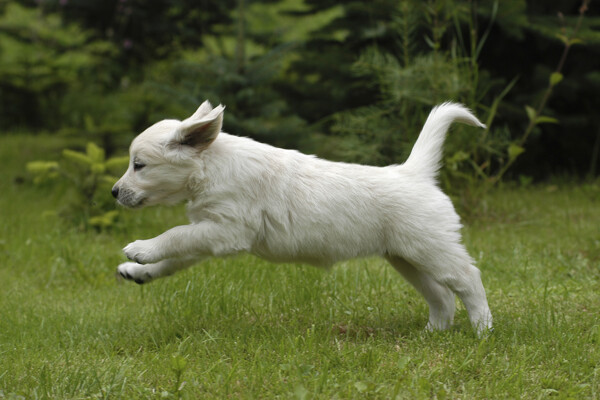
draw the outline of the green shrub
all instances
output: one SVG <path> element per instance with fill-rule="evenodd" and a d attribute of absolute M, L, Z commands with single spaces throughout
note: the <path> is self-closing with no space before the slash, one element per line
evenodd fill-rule
<path fill-rule="evenodd" d="M 34 184 L 61 181 L 67 188 L 63 201 L 56 213 L 84 227 L 92 227 L 100 229 L 104 229 L 112 227 L 118 216 L 118 210 L 114 210 L 114 201 L 111 196 L 111 188 L 117 180 L 116 175 L 128 166 L 129 157 L 115 157 L 107 159 L 103 149 L 91 142 L 87 144 L 85 153 L 69 149 L 63 150 L 60 161 L 32 161 L 27 164 L 27 170 L 33 177 Z"/>

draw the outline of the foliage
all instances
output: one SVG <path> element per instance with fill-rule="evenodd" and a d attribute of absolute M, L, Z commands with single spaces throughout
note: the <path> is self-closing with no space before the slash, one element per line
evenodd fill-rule
<path fill-rule="evenodd" d="M 208 98 L 214 103 L 224 103 L 227 108 L 225 124 L 226 130 L 244 136 L 250 136 L 259 140 L 282 146 L 289 146 L 295 143 L 303 126 L 302 121 L 291 112 L 287 105 L 278 95 L 273 86 L 279 74 L 279 67 L 290 47 L 279 47 L 245 62 L 243 71 L 239 70 L 235 57 L 231 54 L 214 54 L 206 57 L 196 52 L 185 52 L 180 60 L 160 65 L 152 71 L 144 86 L 153 88 L 154 94 L 170 100 L 169 108 L 180 107 L 173 115 L 185 117 L 204 99 Z"/>
<path fill-rule="evenodd" d="M 149 3 L 135 0 L 121 0 L 117 1 L 95 0 L 78 1 L 74 0 L 38 0 L 39 7 L 45 10 L 61 13 L 67 21 L 77 23 L 97 33 L 98 37 L 111 42 L 122 51 L 118 61 L 128 66 L 126 73 L 136 75 L 135 71 L 150 61 L 167 58 L 176 53 L 182 48 L 194 48 L 201 47 L 205 34 L 220 34 L 221 26 L 231 24 L 233 20 L 231 10 L 235 8 L 236 0 L 205 1 L 189 0 L 160 0 Z"/>
<path fill-rule="evenodd" d="M 227 108 L 225 126 L 228 131 L 280 146 L 294 147 L 303 133 L 304 123 L 290 108 L 277 89 L 282 72 L 296 46 L 291 35 L 290 42 L 280 43 L 270 37 L 266 38 L 261 27 L 252 34 L 246 25 L 260 24 L 257 14 L 261 14 L 264 8 L 254 9 L 261 2 L 251 2 L 251 9 L 244 6 L 245 2 L 240 2 L 235 14 L 242 22 L 233 26 L 220 26 L 220 36 L 205 35 L 202 48 L 181 50 L 176 56 L 151 64 L 143 70 L 144 80 L 133 85 L 124 93 L 133 101 L 136 95 L 139 103 L 146 104 L 146 111 L 141 113 L 148 123 L 164 118 L 184 118 L 203 101 L 207 99 L 214 103 L 224 103 Z M 139 105 L 132 104 L 131 109 L 139 110 Z"/>
<path fill-rule="evenodd" d="M 286 73 L 286 80 L 281 84 L 287 99 L 301 118 L 319 123 L 319 128 L 326 132 L 330 125 L 329 116 L 345 109 L 351 109 L 371 103 L 377 96 L 377 91 L 363 80 L 357 79 L 352 70 L 353 63 L 362 50 L 369 46 L 384 46 L 393 40 L 394 31 L 391 26 L 391 19 L 398 2 L 391 0 L 379 0 L 374 2 L 354 1 L 337 2 L 333 1 L 317 1 L 309 0 L 304 2 L 310 7 L 302 13 L 315 17 L 325 14 L 332 16 L 330 21 L 309 34 Z"/>
<path fill-rule="evenodd" d="M 508 148 L 508 159 L 495 176 L 491 177 L 488 176 L 488 180 L 493 184 L 499 181 L 508 169 L 525 150 L 523 146 L 536 126 L 545 123 L 558 123 L 558 119 L 542 115 L 542 113 L 554 89 L 563 79 L 563 70 L 569 51 L 573 45 L 581 43 L 581 39 L 578 36 L 583 20 L 583 18 L 588 9 L 589 0 L 583 0 L 582 4 L 579 10 L 579 17 L 571 33 L 567 33 L 566 27 L 561 28 L 561 32 L 557 35 L 564 45 L 564 49 L 556 68 L 549 76 L 548 81 L 547 88 L 537 107 L 525 106 L 526 113 L 529 120 L 528 124 L 522 135 L 517 141 L 510 144 Z"/>
<path fill-rule="evenodd" d="M 118 215 L 118 211 L 114 209 L 114 202 L 110 196 L 111 188 L 117 180 L 113 174 L 119 173 L 125 169 L 129 161 L 129 157 L 115 157 L 106 159 L 104 150 L 91 142 L 86 145 L 86 153 L 64 148 L 61 161 L 32 161 L 27 164 L 27 171 L 33 175 L 35 184 L 44 184 L 59 179 L 63 180 L 67 187 L 67 192 L 64 196 L 64 202 L 59 207 L 59 214 L 89 226 L 103 229 L 111 227 Z"/>
<path fill-rule="evenodd" d="M 23 125 L 53 129 L 61 126 L 60 98 L 70 91 L 76 91 L 90 82 L 102 82 L 110 79 L 110 65 L 108 61 L 115 53 L 114 47 L 108 42 L 94 39 L 92 34 L 73 24 L 64 24 L 58 14 L 43 14 L 38 9 L 24 7 L 12 2 L 7 4 L 0 16 L 0 55 L 2 59 L 0 66 L 0 126 Z"/>
<path fill-rule="evenodd" d="M 394 46 L 386 48 L 378 44 L 367 46 L 352 67 L 353 76 L 364 82 L 371 82 L 372 89 L 379 93 L 377 100 L 353 109 L 340 111 L 332 115 L 331 129 L 336 145 L 331 146 L 333 154 L 327 154 L 334 158 L 383 165 L 397 163 L 407 156 L 428 113 L 434 105 L 450 99 L 476 106 L 481 98 L 480 87 L 489 85 L 489 77 L 479 73 L 476 62 L 477 54 L 470 55 L 460 34 L 460 19 L 468 19 L 470 9 L 463 7 L 452 8 L 452 12 L 444 13 L 446 2 L 432 2 L 430 7 L 424 7 L 418 2 L 403 2 L 401 6 L 390 11 L 389 31 L 395 33 Z M 462 140 L 459 147 L 454 139 L 449 154 L 455 154 L 459 151 L 466 155 L 474 140 Z M 455 25 L 456 31 L 447 50 L 443 49 L 442 39 Z M 422 43 L 417 40 L 418 32 L 426 32 Z"/>

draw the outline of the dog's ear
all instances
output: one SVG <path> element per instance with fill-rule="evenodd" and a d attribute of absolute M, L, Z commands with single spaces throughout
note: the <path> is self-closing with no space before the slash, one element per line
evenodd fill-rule
<path fill-rule="evenodd" d="M 205 102 L 200 107 L 191 117 L 181 122 L 181 125 L 177 131 L 175 139 L 176 144 L 193 147 L 199 150 L 203 150 L 209 146 L 217 137 L 221 130 L 223 122 L 223 118 L 224 106 L 220 105 L 213 109 L 209 102 Z"/>
<path fill-rule="evenodd" d="M 200 119 L 210 113 L 213 109 L 212 105 L 211 104 L 208 100 L 205 100 L 199 107 L 194 114 L 190 117 L 188 119 L 192 120 L 196 120 Z"/>

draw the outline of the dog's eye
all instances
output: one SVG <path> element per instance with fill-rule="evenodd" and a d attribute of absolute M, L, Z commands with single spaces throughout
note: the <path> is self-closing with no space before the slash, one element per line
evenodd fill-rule
<path fill-rule="evenodd" d="M 133 163 L 134 169 L 134 171 L 138 171 L 145 167 L 145 164 L 143 164 L 139 162 L 138 163 L 137 161 Z"/>

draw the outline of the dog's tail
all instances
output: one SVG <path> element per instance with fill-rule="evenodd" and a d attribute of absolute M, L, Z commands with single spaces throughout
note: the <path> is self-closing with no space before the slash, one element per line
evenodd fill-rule
<path fill-rule="evenodd" d="M 459 122 L 474 126 L 485 128 L 485 125 L 480 122 L 465 106 L 455 103 L 447 102 L 435 107 L 430 113 L 416 142 L 407 160 L 403 165 L 407 168 L 412 169 L 420 175 L 435 179 L 440 168 L 443 154 L 443 145 L 445 137 L 450 125 L 454 122 Z"/>

